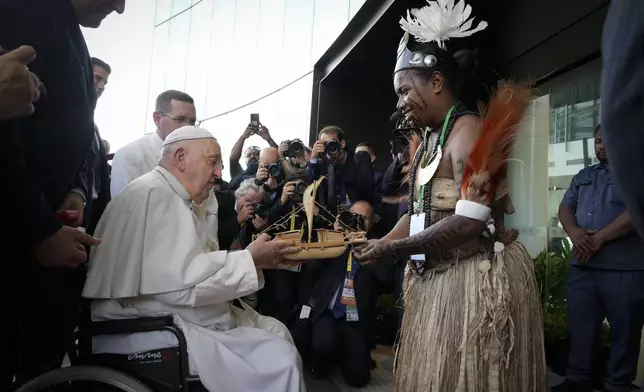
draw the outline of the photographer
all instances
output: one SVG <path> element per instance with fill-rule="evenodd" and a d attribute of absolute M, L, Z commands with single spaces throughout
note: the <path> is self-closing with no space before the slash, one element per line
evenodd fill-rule
<path fill-rule="evenodd" d="M 287 175 L 295 170 L 307 168 L 311 155 L 312 149 L 304 144 L 300 139 L 290 140 L 282 141 L 278 147 L 278 151 L 284 170 Z"/>
<path fill-rule="evenodd" d="M 235 210 L 237 213 L 237 220 L 239 227 L 239 242 L 242 249 L 252 242 L 252 235 L 260 232 L 268 226 L 268 212 L 270 208 L 270 195 L 263 186 L 254 179 L 248 179 L 243 181 L 235 192 Z"/>
<path fill-rule="evenodd" d="M 259 293 L 259 310 L 261 314 L 275 318 L 283 323 L 287 322 L 288 318 L 296 304 L 298 297 L 297 293 L 300 279 L 299 266 L 288 270 L 264 270 L 264 287 Z M 269 226 L 280 221 L 285 223 L 269 231 L 269 234 L 306 228 L 306 213 L 302 210 L 296 213 L 296 209 L 302 205 L 304 191 L 308 185 L 306 171 L 298 170 L 288 175 L 279 201 L 274 204 L 269 214 Z M 314 222 L 315 228 L 322 228 L 317 226 L 317 218 Z"/>
<path fill-rule="evenodd" d="M 360 266 L 349 249 L 342 255 L 332 260 L 317 260 L 308 262 L 303 269 L 301 276 L 299 302 L 289 321 L 289 326 L 293 338 L 306 366 L 318 377 L 328 377 L 332 366 L 341 365 L 343 379 L 353 387 L 365 386 L 371 378 L 370 336 L 369 332 L 374 314 L 376 298 L 376 284 L 372 273 L 367 269 Z M 365 201 L 355 201 L 350 210 L 340 213 L 336 220 L 335 229 L 342 230 L 348 226 L 355 230 L 368 231 L 372 228 L 374 210 L 372 205 Z"/>
<path fill-rule="evenodd" d="M 251 121 L 233 147 L 229 160 L 230 162 L 230 174 L 232 180 L 243 174 L 244 170 L 239 162 L 241 157 L 245 141 L 253 135 L 258 135 L 267 142 L 272 147 L 277 148 L 278 146 L 274 141 L 271 136 L 268 129 L 263 125 L 259 121 L 258 115 L 251 115 Z M 258 162 L 260 149 L 256 146 L 250 146 L 245 152 L 244 157 L 246 162 L 247 168 L 252 164 Z M 231 184 L 236 181 L 231 180 Z"/>
<path fill-rule="evenodd" d="M 334 126 L 327 126 L 320 131 L 319 140 L 314 143 L 309 166 L 309 179 L 312 181 L 324 176 L 328 178 L 322 185 L 322 196 L 328 210 L 336 214 L 338 204 L 350 203 L 359 200 L 365 200 L 374 201 L 375 185 L 374 171 L 369 154 L 363 151 L 355 153 L 347 149 L 344 132 L 341 128 Z"/>
<path fill-rule="evenodd" d="M 396 123 L 390 142 L 393 161 L 383 176 L 381 191 L 383 198 L 383 219 L 380 223 L 385 226 L 378 229 L 378 237 L 382 237 L 393 227 L 400 217 L 406 214 L 408 209 L 409 181 L 409 172 L 411 164 L 410 155 L 410 148 L 415 151 L 420 142 L 416 127 L 401 116 L 400 112 L 396 112 L 391 117 Z M 399 330 L 401 325 L 404 306 L 402 298 L 403 294 L 403 283 L 405 267 L 408 259 L 402 259 L 391 266 L 394 284 L 394 294 L 397 300 L 398 318 L 397 322 Z M 414 146 L 410 146 L 410 140 L 414 140 Z"/>
<path fill-rule="evenodd" d="M 371 162 L 374 167 L 374 173 L 375 183 L 376 189 L 380 189 L 382 183 L 383 173 L 375 168 L 375 164 L 376 156 L 375 149 L 372 143 L 368 142 L 360 142 L 356 147 L 355 152 L 356 154 L 361 151 L 367 152 L 369 154 Z"/>

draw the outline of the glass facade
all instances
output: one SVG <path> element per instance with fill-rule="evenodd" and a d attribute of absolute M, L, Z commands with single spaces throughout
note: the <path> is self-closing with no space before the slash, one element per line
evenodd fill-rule
<path fill-rule="evenodd" d="M 510 169 L 512 195 L 516 213 L 508 217 L 509 226 L 519 229 L 522 241 L 533 256 L 546 249 L 552 250 L 561 246 L 561 240 L 566 237 L 557 218 L 559 204 L 572 179 L 581 169 L 597 162 L 594 152 L 594 130 L 599 123 L 600 113 L 600 84 L 601 64 L 598 59 L 540 88 L 540 96 L 534 100 L 529 114 L 519 134 Z"/>
<path fill-rule="evenodd" d="M 156 96 L 164 90 L 175 89 L 187 92 L 195 99 L 198 118 L 205 121 L 202 126 L 209 130 L 219 139 L 225 163 L 233 145 L 248 124 L 250 113 L 258 113 L 261 121 L 269 130 L 275 141 L 297 138 L 306 139 L 309 131 L 313 65 L 332 43 L 366 0 L 156 0 L 153 52 L 149 75 L 148 113 L 153 112 Z M 267 145 L 259 136 L 252 136 L 245 145 Z M 152 132 L 155 128 L 150 115 L 145 132 Z"/>
<path fill-rule="evenodd" d="M 547 339 L 567 337 L 565 290 L 571 242 L 559 223 L 558 207 L 573 177 L 583 168 L 598 163 L 594 151 L 594 131 L 600 120 L 600 103 L 601 60 L 596 60 L 540 87 L 541 96 L 534 100 L 531 111 L 518 138 L 514 154 L 515 161 L 510 164 L 510 187 L 516 213 L 508 217 L 508 226 L 519 229 L 520 239 L 535 260 L 535 269 L 544 305 L 544 326 Z M 636 384 L 642 383 L 644 379 L 644 350 L 641 349 Z M 644 348 L 644 333 L 641 341 Z M 607 342 L 605 334 L 603 342 Z"/>

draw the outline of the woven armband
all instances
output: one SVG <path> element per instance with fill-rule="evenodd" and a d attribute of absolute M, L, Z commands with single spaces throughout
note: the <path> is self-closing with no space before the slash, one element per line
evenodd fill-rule
<path fill-rule="evenodd" d="M 474 202 L 466 200 L 460 200 L 456 203 L 455 214 L 473 219 L 479 220 L 483 222 L 487 222 L 490 218 L 491 214 L 491 208 L 487 206 Z"/>

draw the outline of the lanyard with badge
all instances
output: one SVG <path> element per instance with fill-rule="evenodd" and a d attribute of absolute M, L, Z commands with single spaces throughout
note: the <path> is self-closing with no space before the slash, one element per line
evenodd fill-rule
<path fill-rule="evenodd" d="M 355 271 L 353 268 L 353 261 L 352 252 L 349 252 L 346 269 L 346 273 L 343 286 L 341 299 L 340 303 L 346 306 L 345 315 L 347 321 L 358 321 L 359 319 L 354 287 Z"/>
<path fill-rule="evenodd" d="M 420 168 L 417 173 L 418 185 L 419 183 L 416 201 L 413 202 L 414 211 L 410 218 L 410 228 L 409 235 L 411 236 L 419 233 L 425 229 L 425 220 L 426 212 L 422 210 L 425 187 L 435 175 L 442 158 L 442 149 L 444 145 L 446 135 L 449 122 L 455 106 L 452 106 L 448 112 L 443 125 L 441 133 L 431 150 L 437 150 L 429 157 L 430 149 L 426 150 L 420 160 Z M 411 256 L 411 260 L 416 261 L 425 261 L 425 254 L 416 254 Z M 426 142 L 429 135 L 426 131 L 425 138 Z M 438 142 L 437 148 L 435 148 Z"/>

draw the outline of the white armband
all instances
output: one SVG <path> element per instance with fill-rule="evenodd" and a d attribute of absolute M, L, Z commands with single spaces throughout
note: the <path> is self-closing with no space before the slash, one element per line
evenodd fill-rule
<path fill-rule="evenodd" d="M 474 202 L 466 200 L 460 200 L 456 203 L 455 214 L 457 215 L 464 216 L 473 219 L 479 220 L 483 222 L 488 222 L 491 216 L 491 208 L 487 206 Z"/>

